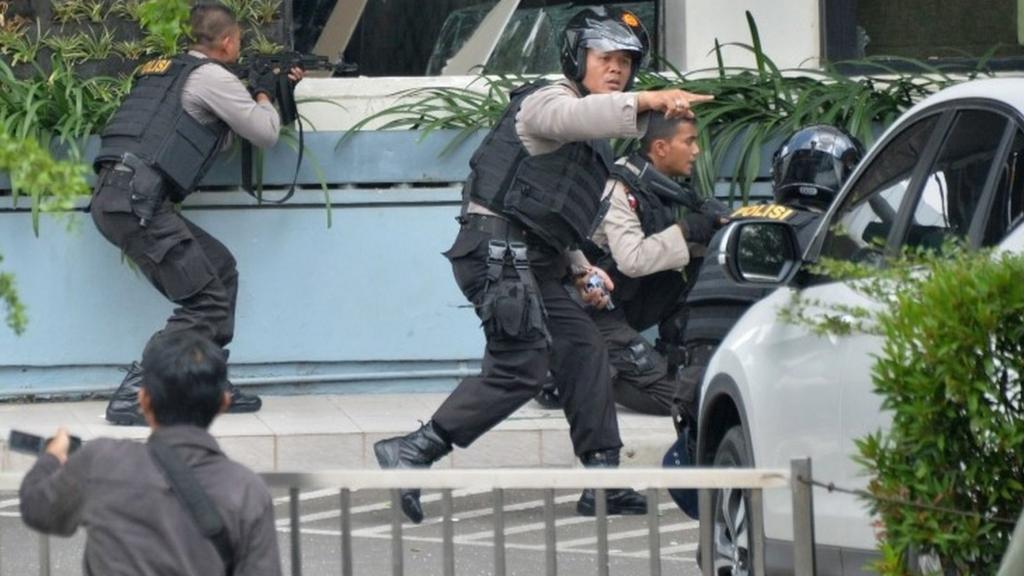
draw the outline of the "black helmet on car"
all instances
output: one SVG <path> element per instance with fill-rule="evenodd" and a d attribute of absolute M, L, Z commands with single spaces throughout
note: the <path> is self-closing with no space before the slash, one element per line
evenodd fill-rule
<path fill-rule="evenodd" d="M 561 65 L 564 76 L 580 84 L 586 74 L 586 49 L 593 49 L 601 52 L 626 51 L 632 54 L 633 64 L 624 90 L 631 88 L 640 67 L 645 64 L 650 47 L 649 35 L 637 16 L 630 11 L 615 7 L 594 6 L 584 8 L 570 19 L 563 32 L 561 51 Z"/>
<path fill-rule="evenodd" d="M 801 129 L 790 136 L 774 154 L 772 170 L 773 191 L 776 202 L 786 205 L 797 205 L 816 210 L 827 210 L 833 200 L 864 154 L 863 146 L 858 140 L 839 128 L 829 125 L 814 125 Z"/>

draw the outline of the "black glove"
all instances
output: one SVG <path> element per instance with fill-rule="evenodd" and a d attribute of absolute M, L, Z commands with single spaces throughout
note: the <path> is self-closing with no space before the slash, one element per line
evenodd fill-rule
<path fill-rule="evenodd" d="M 728 206 L 716 198 L 706 198 L 700 207 L 700 212 L 719 217 L 728 217 L 730 213 Z"/>
<path fill-rule="evenodd" d="M 691 212 L 683 216 L 678 222 L 679 225 L 682 230 L 684 238 L 688 243 L 705 244 L 710 242 L 714 232 L 718 217 L 700 213 Z"/>
<path fill-rule="evenodd" d="M 254 98 L 261 93 L 265 94 L 274 102 L 278 83 L 277 75 L 269 68 L 261 71 L 253 70 L 249 78 L 249 89 Z"/>

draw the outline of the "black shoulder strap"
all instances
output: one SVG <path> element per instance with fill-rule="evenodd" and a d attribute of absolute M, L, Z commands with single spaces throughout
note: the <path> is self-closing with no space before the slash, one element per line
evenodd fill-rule
<path fill-rule="evenodd" d="M 290 188 L 282 198 L 275 200 L 264 199 L 262 193 L 262 175 L 260 179 L 261 182 L 254 193 L 253 176 L 254 165 L 253 160 L 253 145 L 247 140 L 241 138 L 241 185 L 244 191 L 256 200 L 260 204 L 266 203 L 275 204 L 284 204 L 293 196 L 296 190 L 298 176 L 303 158 L 304 148 L 304 136 L 302 118 L 296 117 L 298 128 L 298 138 L 297 161 Z M 262 160 L 259 172 L 262 174 Z"/>
<path fill-rule="evenodd" d="M 211 541 L 224 563 L 225 573 L 229 576 L 233 573 L 234 563 L 233 553 L 222 518 L 214 507 L 209 497 L 200 485 L 189 467 L 174 451 L 171 447 L 151 437 L 147 443 L 150 454 L 167 479 L 175 493 L 191 516 L 201 534 Z"/>

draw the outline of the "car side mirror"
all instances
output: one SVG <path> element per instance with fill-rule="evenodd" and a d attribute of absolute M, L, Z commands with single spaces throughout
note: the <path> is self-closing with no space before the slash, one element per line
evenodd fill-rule
<path fill-rule="evenodd" d="M 757 285 L 781 285 L 788 281 L 798 267 L 801 259 L 799 244 L 795 230 L 791 225 L 785 222 L 769 220 L 747 220 L 732 223 L 726 231 L 725 249 L 720 257 L 724 259 L 724 268 L 732 280 L 740 284 Z"/>

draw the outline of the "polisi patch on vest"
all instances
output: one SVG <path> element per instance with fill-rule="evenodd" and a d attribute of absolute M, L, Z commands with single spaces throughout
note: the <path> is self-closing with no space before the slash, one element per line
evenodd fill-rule
<path fill-rule="evenodd" d="M 147 62 L 141 66 L 138 72 L 139 76 L 148 75 L 161 75 L 165 74 L 170 70 L 172 62 L 168 59 L 155 59 Z"/>
<path fill-rule="evenodd" d="M 731 214 L 731 218 L 760 218 L 783 221 L 790 219 L 796 212 L 795 210 L 787 207 L 775 204 L 763 204 L 759 205 L 745 206 L 738 209 Z"/>

